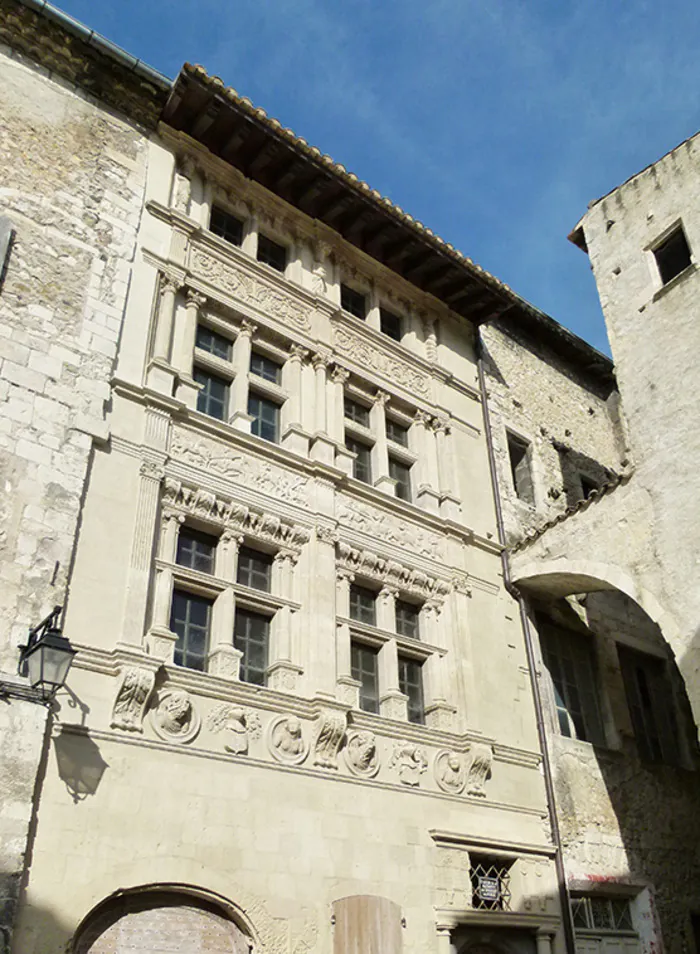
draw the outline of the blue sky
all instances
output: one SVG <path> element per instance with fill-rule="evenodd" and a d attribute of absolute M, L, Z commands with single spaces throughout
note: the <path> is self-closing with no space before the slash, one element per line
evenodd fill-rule
<path fill-rule="evenodd" d="M 608 351 L 603 321 L 587 257 L 565 239 L 588 204 L 698 130 L 700 8 L 695 0 L 438 0 L 103 0 L 60 0 L 61 8 L 172 78 L 185 60 L 199 63 L 390 198 L 545 311 L 602 350 Z"/>

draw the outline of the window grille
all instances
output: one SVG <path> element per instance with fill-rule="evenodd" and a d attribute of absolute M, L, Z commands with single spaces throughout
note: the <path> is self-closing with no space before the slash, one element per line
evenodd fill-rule
<path fill-rule="evenodd" d="M 571 898 L 572 917 L 575 929 L 584 930 L 600 930 L 620 932 L 634 930 L 631 913 L 630 901 L 626 898 L 607 898 L 599 896 L 580 896 Z"/>
<path fill-rule="evenodd" d="M 500 859 L 477 856 L 471 856 L 471 868 L 470 872 L 472 889 L 472 905 L 474 909 L 491 911 L 500 910 L 507 911 L 511 910 L 511 877 L 510 873 L 511 863 Z"/>

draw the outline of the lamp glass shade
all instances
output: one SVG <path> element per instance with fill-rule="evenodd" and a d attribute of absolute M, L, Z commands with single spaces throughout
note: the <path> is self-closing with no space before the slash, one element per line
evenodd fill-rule
<path fill-rule="evenodd" d="M 29 681 L 32 687 L 51 691 L 55 691 L 65 684 L 66 678 L 76 652 L 71 646 L 67 638 L 63 636 L 60 630 L 48 629 L 26 654 L 25 659 Z"/>

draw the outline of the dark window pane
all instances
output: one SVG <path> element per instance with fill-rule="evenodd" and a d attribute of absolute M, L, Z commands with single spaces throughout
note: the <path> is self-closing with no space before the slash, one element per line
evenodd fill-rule
<path fill-rule="evenodd" d="M 181 565 L 207 573 L 214 573 L 214 557 L 218 541 L 216 537 L 187 528 L 181 528 L 178 538 L 176 562 Z"/>
<path fill-rule="evenodd" d="M 180 590 L 174 590 L 171 609 L 170 629 L 177 635 L 174 657 L 175 664 L 184 667 L 201 671 L 206 670 L 206 657 L 208 648 L 209 630 L 212 601 Z"/>
<path fill-rule="evenodd" d="M 246 586 L 269 592 L 270 588 L 272 557 L 258 551 L 242 547 L 239 552 L 237 574 L 237 582 Z"/>
<path fill-rule="evenodd" d="M 201 349 L 225 360 L 230 360 L 231 356 L 231 349 L 232 345 L 230 340 L 224 336 L 202 325 L 198 325 L 196 333 L 196 346 Z"/>
<path fill-rule="evenodd" d="M 251 423 L 251 433 L 266 440 L 276 443 L 279 438 L 279 406 L 267 399 L 250 392 L 248 400 L 248 413 L 253 419 Z"/>
<path fill-rule="evenodd" d="M 419 638 L 419 627 L 420 607 L 410 603 L 400 600 L 396 600 L 396 630 L 397 634 L 417 639 Z"/>
<path fill-rule="evenodd" d="M 630 902 L 626 899 L 611 899 L 610 902 L 612 917 L 615 929 L 620 930 L 633 930 L 633 925 L 631 917 Z"/>
<path fill-rule="evenodd" d="M 376 625 L 376 595 L 374 591 L 355 585 L 351 585 L 350 590 L 350 617 L 359 622 L 374 626 Z"/>
<path fill-rule="evenodd" d="M 589 928 L 586 899 L 582 898 L 571 898 L 571 906 L 574 925 L 575 928 L 584 929 Z"/>
<path fill-rule="evenodd" d="M 408 446 L 408 428 L 387 417 L 386 424 L 386 431 L 387 439 L 403 446 Z"/>
<path fill-rule="evenodd" d="M 380 311 L 380 327 L 382 332 L 396 341 L 401 341 L 403 333 L 402 326 L 402 322 L 401 318 L 393 313 L 382 308 Z"/>
<path fill-rule="evenodd" d="M 366 297 L 361 293 L 341 283 L 341 308 L 353 315 L 361 319 L 366 318 Z"/>
<path fill-rule="evenodd" d="M 287 251 L 286 247 L 275 242 L 263 234 L 259 234 L 258 241 L 257 259 L 262 262 L 281 272 L 285 271 L 287 260 Z"/>
<path fill-rule="evenodd" d="M 377 652 L 372 648 L 353 642 L 351 646 L 351 672 L 352 678 L 360 682 L 360 708 L 366 711 L 379 713 L 378 678 L 378 667 Z"/>
<path fill-rule="evenodd" d="M 235 614 L 234 633 L 234 647 L 242 653 L 240 664 L 240 680 L 257 685 L 265 685 L 267 667 L 270 619 L 260 614 L 238 609 Z"/>
<path fill-rule="evenodd" d="M 357 479 L 366 483 L 371 483 L 371 447 L 346 435 L 345 444 L 347 449 L 357 455 L 353 462 L 353 476 Z"/>
<path fill-rule="evenodd" d="M 276 384 L 280 384 L 281 370 L 281 366 L 276 362 L 260 354 L 254 352 L 251 356 L 250 369 L 251 373 Z"/>
<path fill-rule="evenodd" d="M 226 380 L 199 368 L 195 368 L 193 374 L 195 381 L 202 386 L 197 395 L 197 410 L 220 420 L 226 420 L 229 385 Z"/>
<path fill-rule="evenodd" d="M 654 253 L 662 282 L 666 284 L 691 264 L 690 250 L 682 227 L 680 227 L 653 251 Z"/>
<path fill-rule="evenodd" d="M 345 398 L 344 405 L 344 416 L 355 423 L 365 427 L 370 427 L 370 413 L 368 408 L 361 404 L 348 398 Z"/>
<path fill-rule="evenodd" d="M 589 899 L 590 911 L 593 927 L 599 929 L 612 930 L 614 926 L 612 918 L 609 899 L 605 898 L 599 898 L 593 897 Z"/>
<path fill-rule="evenodd" d="M 679 759 L 676 741 L 677 730 L 670 686 L 666 674 L 666 666 L 663 660 L 618 645 L 618 651 L 627 701 L 640 757 L 646 761 L 662 761 L 673 764 Z"/>
<path fill-rule="evenodd" d="M 396 481 L 396 497 L 410 502 L 411 496 L 410 473 L 410 467 L 403 463 L 390 457 L 389 460 L 389 476 Z"/>
<path fill-rule="evenodd" d="M 408 721 L 422 725 L 425 720 L 423 696 L 422 675 L 422 664 L 415 660 L 399 656 L 398 662 L 399 668 L 399 685 L 401 692 L 408 696 Z"/>
<path fill-rule="evenodd" d="M 243 224 L 241 220 L 217 206 L 213 206 L 210 219 L 210 231 L 236 246 L 240 246 L 242 242 L 243 232 Z"/>
<path fill-rule="evenodd" d="M 597 744 L 605 742 L 598 699 L 593 651 L 589 642 L 579 634 L 556 627 L 541 616 L 537 618 L 544 664 L 548 671 L 553 685 L 557 715 L 562 735 L 571 736 Z"/>
<path fill-rule="evenodd" d="M 534 504 L 534 491 L 530 463 L 530 451 L 528 443 L 517 438 L 512 435 L 508 435 L 508 452 L 514 488 L 518 497 L 530 504 Z"/>

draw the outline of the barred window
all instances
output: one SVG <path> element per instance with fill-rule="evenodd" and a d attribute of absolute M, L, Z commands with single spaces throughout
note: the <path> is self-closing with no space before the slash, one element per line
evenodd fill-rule
<path fill-rule="evenodd" d="M 472 905 L 475 910 L 511 910 L 511 879 L 510 870 L 513 863 L 501 858 L 470 854 L 471 866 L 470 872 L 472 891 Z"/>
<path fill-rule="evenodd" d="M 572 915 L 575 929 L 589 930 L 624 931 L 634 931 L 632 920 L 630 901 L 626 898 L 608 898 L 600 896 L 579 896 L 571 898 Z"/>

